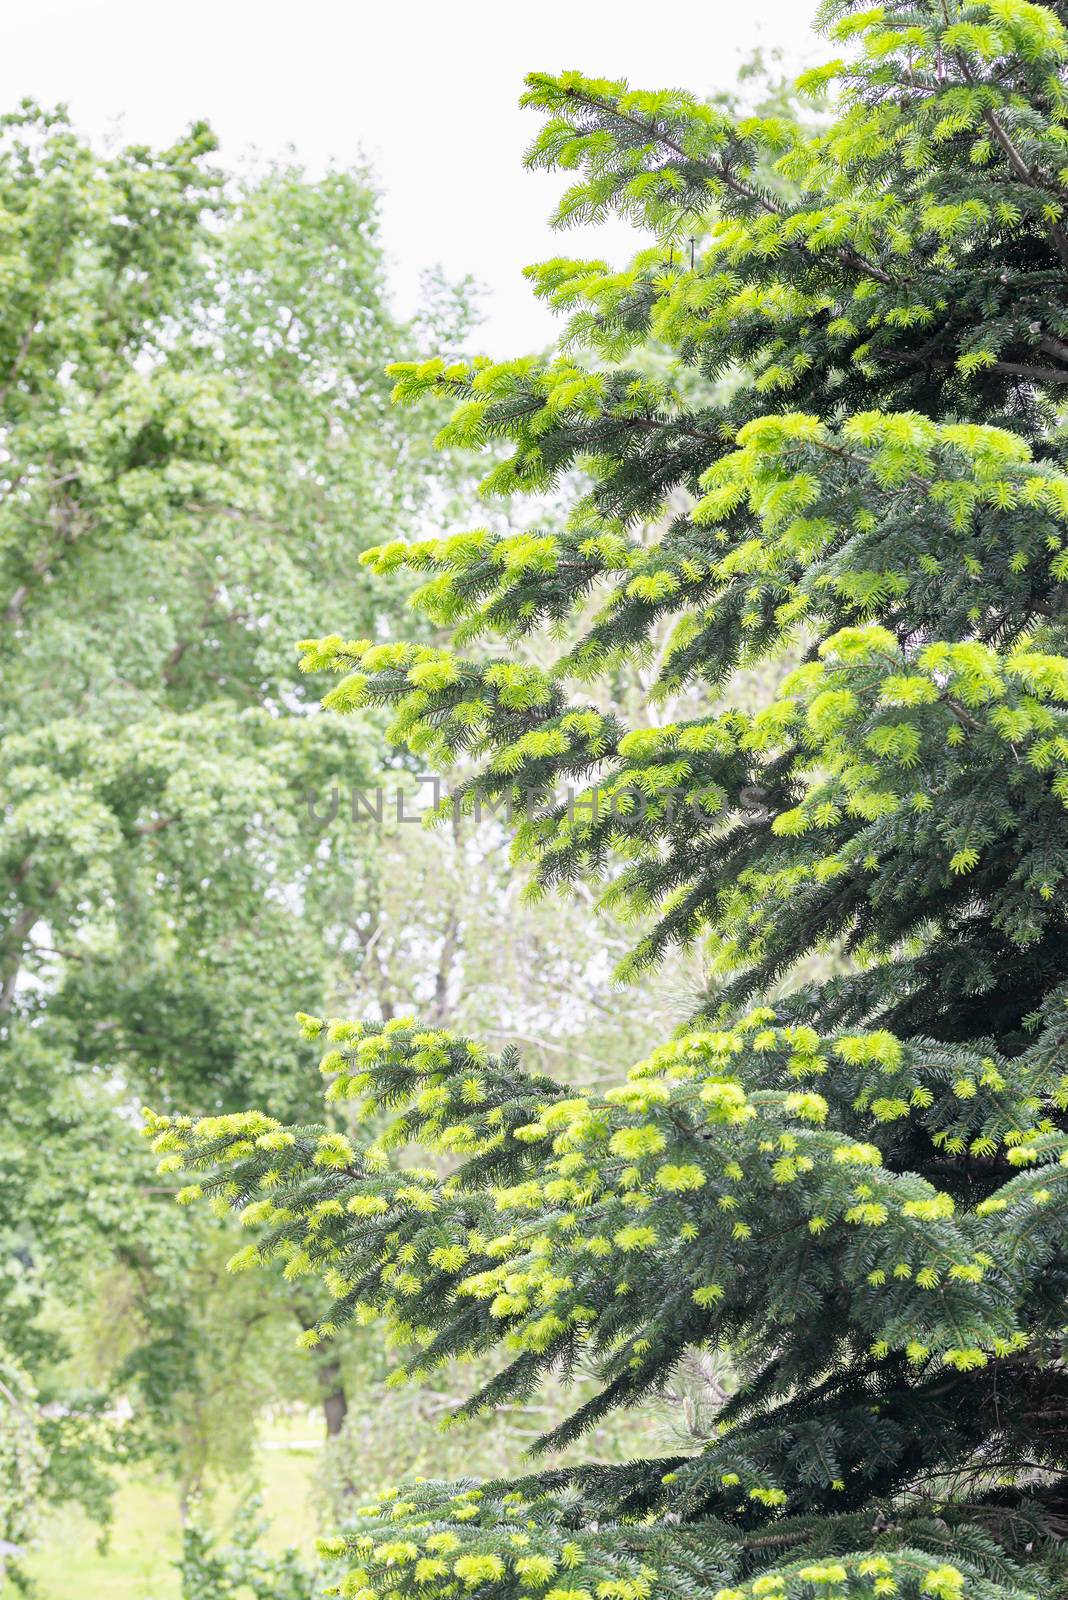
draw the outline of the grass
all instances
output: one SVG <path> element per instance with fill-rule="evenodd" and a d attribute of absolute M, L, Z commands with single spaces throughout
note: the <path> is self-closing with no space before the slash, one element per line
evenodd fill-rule
<path fill-rule="evenodd" d="M 180 1553 L 181 1534 L 177 1498 L 172 1484 L 147 1476 L 131 1476 L 119 1486 L 108 1548 L 103 1553 L 97 1548 L 98 1529 L 79 1511 L 66 1510 L 49 1520 L 49 1535 L 26 1565 L 36 1582 L 41 1600 L 181 1600 L 176 1562 Z M 258 1480 L 265 1515 L 272 1524 L 264 1545 L 274 1551 L 293 1544 L 310 1555 L 316 1531 L 308 1496 L 315 1451 L 300 1445 L 312 1439 L 319 1429 L 303 1419 L 278 1418 L 264 1429 L 251 1475 Z M 218 1491 L 211 1508 L 211 1524 L 225 1530 L 241 1495 L 232 1489 Z"/>

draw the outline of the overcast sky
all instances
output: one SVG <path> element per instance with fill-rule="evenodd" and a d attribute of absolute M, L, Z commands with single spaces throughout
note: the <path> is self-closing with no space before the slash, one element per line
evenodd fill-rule
<path fill-rule="evenodd" d="M 251 150 L 270 157 L 292 150 L 312 171 L 365 158 L 373 165 L 383 192 L 383 224 L 399 309 L 414 309 L 421 271 L 438 263 L 453 277 L 472 273 L 487 289 L 480 345 L 499 356 L 539 347 L 551 338 L 552 318 L 528 293 L 521 267 L 563 249 L 625 258 L 629 244 L 621 229 L 556 235 L 545 225 L 561 180 L 523 171 L 520 158 L 537 120 L 516 108 L 526 71 L 577 68 L 592 75 L 628 78 L 637 87 L 683 86 L 704 93 L 730 86 L 740 61 L 755 46 L 780 47 L 791 70 L 830 55 L 827 45 L 809 32 L 809 0 L 538 0 L 537 4 L 387 0 L 187 0 L 175 7 L 146 0 L 37 0 L 34 6 L 6 7 L 0 74 L 0 102 L 5 110 L 27 94 L 48 105 L 64 100 L 84 132 L 101 139 L 117 129 L 136 142 L 166 143 L 195 118 L 207 117 L 220 137 L 224 161 L 236 166 Z"/>

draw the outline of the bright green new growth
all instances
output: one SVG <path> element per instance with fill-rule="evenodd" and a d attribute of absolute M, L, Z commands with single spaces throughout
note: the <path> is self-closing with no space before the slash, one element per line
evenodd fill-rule
<path fill-rule="evenodd" d="M 738 123 L 682 93 L 638 94 L 617 83 L 534 75 L 527 101 L 548 117 L 529 159 L 581 174 L 559 208 L 561 223 L 624 212 L 659 237 L 625 272 L 563 258 L 531 271 L 536 291 L 571 317 L 557 360 L 399 367 L 398 398 L 454 397 L 444 442 L 511 446 L 487 480 L 488 492 L 540 491 L 581 465 L 592 483 L 564 532 L 384 545 L 365 559 L 425 575 L 415 603 L 461 647 L 556 624 L 575 641 L 552 672 L 425 646 L 325 639 L 306 643 L 304 665 L 343 673 L 329 705 L 390 707 L 397 741 L 440 760 L 480 761 L 460 805 L 511 797 L 536 888 L 597 876 L 611 905 L 656 921 L 629 965 L 661 959 L 674 943 L 707 941 L 714 980 L 701 1015 L 602 1097 L 523 1074 L 517 1058 L 414 1022 L 303 1024 L 325 1043 L 329 1098 L 352 1104 L 352 1137 L 248 1115 L 149 1121 L 165 1170 L 198 1169 L 194 1186 L 257 1230 L 233 1270 L 270 1261 L 325 1280 L 335 1305 L 310 1338 L 325 1339 L 349 1318 L 383 1318 L 413 1381 L 454 1357 L 500 1349 L 504 1360 L 466 1412 L 530 1395 L 548 1370 L 593 1365 L 600 1391 L 542 1442 L 568 1443 L 613 1407 L 639 1404 L 695 1346 L 730 1351 L 738 1380 L 705 1447 L 689 1455 L 556 1471 L 509 1484 L 412 1485 L 380 1499 L 327 1552 L 346 1559 L 340 1594 L 418 1600 L 642 1600 L 642 1596 L 985 1600 L 1066 1593 L 1068 1473 L 1066 1326 L 1068 721 L 1068 482 L 1056 407 L 1068 375 L 1068 5 L 922 0 L 912 6 L 827 5 L 824 19 L 850 55 L 808 81 L 841 84 L 837 120 L 815 137 L 758 117 Z M 662 693 L 706 687 L 711 708 L 690 720 L 638 732 L 570 691 L 629 657 L 655 659 Z M 788 650 L 794 665 L 772 702 L 754 713 L 731 705 L 733 673 Z M 798 988 L 790 974 L 818 947 L 849 955 L 849 975 Z M 673 380 L 626 367 L 627 354 L 653 342 L 673 356 Z M 652 544 L 633 528 L 685 493 Z M 415 1144 L 449 1158 L 414 1170 L 392 1154 Z"/>

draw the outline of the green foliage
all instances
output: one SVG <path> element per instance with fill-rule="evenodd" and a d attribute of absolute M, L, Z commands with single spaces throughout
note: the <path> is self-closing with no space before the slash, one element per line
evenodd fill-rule
<path fill-rule="evenodd" d="M 352 907 L 339 906 L 339 882 L 357 899 L 375 840 L 343 811 L 325 836 L 309 816 L 307 797 L 376 779 L 366 735 L 312 709 L 295 663 L 277 652 L 275 634 L 295 635 L 326 585 L 348 616 L 382 615 L 352 551 L 448 500 L 453 476 L 447 458 L 432 458 L 433 416 L 402 418 L 390 409 L 385 357 L 428 332 L 399 326 L 388 308 L 373 186 L 364 171 L 331 171 L 316 183 L 287 167 L 239 184 L 213 166 L 214 136 L 199 123 L 169 148 L 95 151 L 65 119 L 28 104 L 0 121 L 0 726 L 0 1343 L 33 1374 L 49 1471 L 35 1486 L 45 1501 L 77 1500 L 103 1521 L 116 1462 L 161 1457 L 186 1493 L 212 1472 L 241 1469 L 263 1395 L 256 1368 L 315 1393 L 315 1381 L 277 1357 L 302 1312 L 284 1293 L 240 1302 L 218 1292 L 226 1230 L 197 1218 L 175 1233 L 168 1187 L 155 1181 L 130 1117 L 140 1097 L 216 1111 L 266 1098 L 287 1117 L 310 1114 L 297 1045 L 279 1057 L 277 1039 L 291 1010 L 290 984 L 324 997 L 341 982 Z M 448 342 L 463 336 L 467 315 L 463 290 L 440 294 L 427 327 Z M 231 1407 L 225 1420 L 209 1402 L 229 1371 Z"/>
<path fill-rule="evenodd" d="M 699 943 L 711 967 L 701 1012 L 612 1086 L 586 1093 L 435 1023 L 301 1019 L 324 1044 L 329 1103 L 350 1107 L 347 1131 L 248 1111 L 210 1118 L 147 1114 L 162 1172 L 190 1171 L 183 1198 L 237 1211 L 253 1235 L 230 1269 L 278 1263 L 284 1279 L 318 1278 L 333 1301 L 303 1341 L 313 1347 L 354 1321 L 383 1323 L 413 1382 L 458 1357 L 501 1359 L 457 1415 L 531 1399 L 548 1375 L 593 1369 L 597 1391 L 540 1438 L 546 1450 L 655 1395 L 692 1350 L 730 1352 L 737 1377 L 703 1446 L 653 1459 L 556 1467 L 508 1482 L 408 1485 L 368 1503 L 326 1553 L 348 1561 L 340 1595 L 635 1600 L 646 1595 L 1014 1600 L 1065 1593 L 1064 1174 L 1068 1171 L 1066 841 L 1068 702 L 1064 549 L 1068 486 L 1057 408 L 1067 375 L 1068 7 L 1015 0 L 925 0 L 866 9 L 840 0 L 822 14 L 847 55 L 807 83 L 838 88 L 834 121 L 818 130 L 574 74 L 532 76 L 526 102 L 545 115 L 530 163 L 577 175 L 558 209 L 561 224 L 622 213 L 658 236 L 624 271 L 562 257 L 530 271 L 535 290 L 569 318 L 560 353 L 549 360 L 399 363 L 398 401 L 452 400 L 441 443 L 495 450 L 486 494 L 543 493 L 583 467 L 591 482 L 563 528 L 387 543 L 363 557 L 375 571 L 417 573 L 416 609 L 453 636 L 448 646 L 329 636 L 303 644 L 304 669 L 341 673 L 328 707 L 392 713 L 391 737 L 425 759 L 470 764 L 458 811 L 509 798 L 522 809 L 515 854 L 531 864 L 533 893 L 594 878 L 608 907 L 654 922 L 622 974 Z M 653 667 L 653 695 L 703 695 L 695 715 L 648 729 L 606 708 L 605 681 L 626 662 Z M 792 660 L 777 696 L 754 711 L 734 694 L 740 670 Z M 542 627 L 565 645 L 549 667 L 516 658 L 516 642 Z M 802 963 L 818 948 L 845 951 L 847 974 L 805 983 Z M 683 233 L 702 238 L 691 265 L 677 247 Z"/>
<path fill-rule="evenodd" d="M 12 1557 L 18 1558 L 35 1526 L 35 1505 L 39 1482 L 47 1463 L 47 1452 L 41 1437 L 41 1420 L 33 1384 L 22 1365 L 6 1352 L 0 1350 L 0 1587 Z"/>
<path fill-rule="evenodd" d="M 264 1554 L 260 1544 L 269 1524 L 261 1517 L 258 1497 L 253 1497 L 240 1508 L 228 1541 L 217 1540 L 193 1520 L 184 1528 L 180 1566 L 181 1600 L 228 1600 L 232 1596 L 252 1596 L 254 1600 L 311 1600 L 316 1582 L 296 1550 L 290 1549 L 277 1557 Z"/>

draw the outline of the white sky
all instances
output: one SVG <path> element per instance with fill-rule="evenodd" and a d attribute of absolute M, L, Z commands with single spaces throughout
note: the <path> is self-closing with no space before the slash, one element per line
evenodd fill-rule
<path fill-rule="evenodd" d="M 311 170 L 369 158 L 384 191 L 383 227 L 399 309 L 414 310 L 421 271 L 440 263 L 452 277 L 472 273 L 488 290 L 479 344 L 495 355 L 517 354 L 550 341 L 552 316 L 533 299 L 520 272 L 524 264 L 562 251 L 625 258 L 630 246 L 622 227 L 555 235 L 545 222 L 563 183 L 550 175 L 525 173 L 520 159 L 538 119 L 516 108 L 526 71 L 578 69 L 595 76 L 627 77 L 635 87 L 683 86 L 704 93 L 730 86 L 740 60 L 756 45 L 781 48 L 790 71 L 832 54 L 810 31 L 811 0 L 538 0 L 538 4 L 460 0 L 438 5 L 422 0 L 191 0 L 164 6 L 157 0 L 36 0 L 35 6 L 6 6 L 0 76 L 0 108 L 7 110 L 27 94 L 46 104 L 67 101 L 81 130 L 97 139 L 116 131 L 136 142 L 166 143 L 194 118 L 207 117 L 221 139 L 223 161 L 234 166 L 252 150 L 269 157 L 292 151 Z"/>

